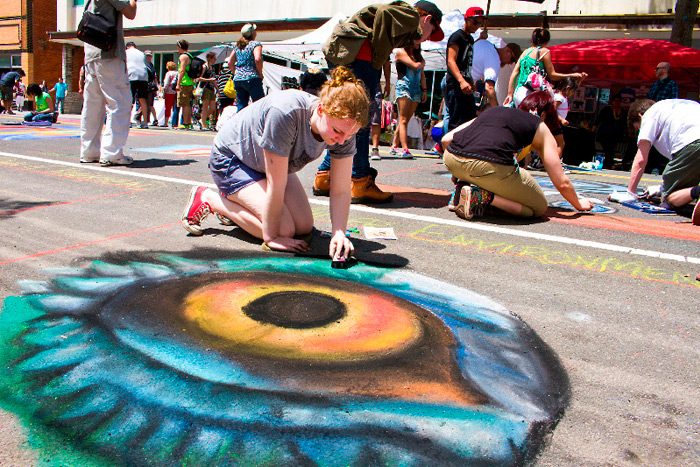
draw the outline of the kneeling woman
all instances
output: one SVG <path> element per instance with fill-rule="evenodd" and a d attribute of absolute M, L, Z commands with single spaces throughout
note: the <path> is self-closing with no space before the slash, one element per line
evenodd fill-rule
<path fill-rule="evenodd" d="M 457 187 L 450 204 L 454 204 L 456 215 L 465 219 L 483 215 L 484 209 L 489 204 L 511 214 L 522 217 L 538 217 L 543 215 L 547 207 L 547 201 L 542 189 L 529 173 L 517 164 L 516 155 L 527 146 L 539 152 L 546 171 L 554 186 L 573 207 L 580 211 L 589 211 L 593 207 L 589 200 L 579 198 L 571 182 L 564 172 L 558 155 L 557 144 L 551 130 L 558 127 L 558 116 L 550 94 L 543 91 L 531 94 L 521 103 L 518 109 L 495 107 L 486 110 L 477 118 L 454 129 L 443 138 L 442 143 L 445 148 L 444 163 L 457 181 Z"/>
<path fill-rule="evenodd" d="M 355 133 L 368 122 L 369 102 L 363 84 L 344 66 L 333 71 L 332 80 L 325 84 L 319 97 L 298 90 L 287 90 L 270 95 L 253 103 L 226 122 L 215 138 L 209 165 L 218 193 L 203 187 L 193 187 L 181 224 L 193 235 L 201 235 L 201 221 L 211 212 L 227 218 L 252 235 L 262 239 L 269 248 L 281 251 L 300 252 L 309 250 L 308 242 L 300 238 L 311 233 L 314 220 L 305 190 L 295 173 L 320 156 L 328 148 L 331 156 L 331 177 L 330 208 L 332 231 L 329 254 L 334 258 L 340 255 L 349 256 L 354 249 L 345 234 L 349 215 L 352 161 L 355 151 Z"/>

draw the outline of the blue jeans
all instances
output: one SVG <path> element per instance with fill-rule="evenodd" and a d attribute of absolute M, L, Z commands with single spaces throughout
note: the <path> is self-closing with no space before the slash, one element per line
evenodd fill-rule
<path fill-rule="evenodd" d="M 64 109 L 64 105 L 65 97 L 58 97 L 57 95 L 56 100 L 56 107 L 55 105 L 56 110 L 60 111 L 60 113 L 65 113 Z"/>
<path fill-rule="evenodd" d="M 180 117 L 179 119 L 180 112 L 180 108 L 176 106 L 173 107 L 173 108 L 171 120 L 171 126 L 175 128 L 179 126 L 179 125 Z"/>
<path fill-rule="evenodd" d="M 238 81 L 234 80 L 234 87 L 236 92 L 237 106 L 237 111 L 240 111 L 247 106 L 249 102 L 254 102 L 264 97 L 264 92 L 261 78 L 253 78 L 253 79 L 242 81 Z"/>
<path fill-rule="evenodd" d="M 33 114 L 29 113 L 24 116 L 24 121 L 29 122 L 35 122 L 44 121 L 53 122 L 54 115 L 53 113 Z"/>
<path fill-rule="evenodd" d="M 476 105 L 474 97 L 472 94 L 464 94 L 459 87 L 455 88 L 448 88 L 446 94 L 444 95 L 445 101 L 445 105 L 448 111 L 449 117 L 448 126 L 447 130 L 450 131 L 462 124 L 475 118 L 476 116 Z"/>
<path fill-rule="evenodd" d="M 371 127 L 369 121 L 366 126 L 358 131 L 356 135 L 356 152 L 353 159 L 352 178 L 360 178 L 365 177 L 371 174 L 371 170 L 369 158 L 369 150 Z M 361 60 L 356 60 L 347 66 L 353 71 L 357 78 L 363 81 L 367 89 L 371 107 L 375 105 L 373 97 L 379 91 L 380 75 L 381 71 L 374 68 L 369 61 Z M 327 151 L 318 170 L 330 170 L 331 157 Z M 372 113 L 372 108 L 370 108 L 370 116 Z"/>

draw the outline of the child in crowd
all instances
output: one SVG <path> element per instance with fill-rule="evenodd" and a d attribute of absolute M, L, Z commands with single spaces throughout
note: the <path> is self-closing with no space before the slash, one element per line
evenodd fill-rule
<path fill-rule="evenodd" d="M 559 121 L 561 126 L 568 126 L 569 124 L 567 118 L 570 107 L 569 101 L 573 98 L 575 92 L 579 85 L 579 81 L 569 75 L 556 84 L 554 99 L 554 105 L 557 110 Z M 560 159 L 563 159 L 563 150 L 565 143 L 563 134 L 561 127 L 557 130 L 553 131 L 556 140 Z"/>
<path fill-rule="evenodd" d="M 216 213 L 223 223 L 234 223 L 252 235 L 264 240 L 264 246 L 274 250 L 293 252 L 308 251 L 314 219 L 304 188 L 295 173 L 319 157 L 328 147 L 331 158 L 330 212 L 333 231 L 328 252 L 332 258 L 349 257 L 354 251 L 353 245 L 345 235 L 349 213 L 352 163 L 355 152 L 355 133 L 368 123 L 369 101 L 363 84 L 347 67 L 339 67 L 333 71 L 331 81 L 323 85 L 320 97 L 298 90 L 289 90 L 262 98 L 228 120 L 215 138 L 210 161 L 210 170 L 219 191 L 212 191 L 203 186 L 193 187 L 181 223 L 192 235 L 202 235 L 201 222 L 211 212 Z"/>

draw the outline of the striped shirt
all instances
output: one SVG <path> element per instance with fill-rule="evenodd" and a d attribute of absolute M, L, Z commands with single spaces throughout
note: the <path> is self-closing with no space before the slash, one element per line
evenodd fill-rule
<path fill-rule="evenodd" d="M 226 97 L 224 93 L 224 88 L 226 84 L 232 75 L 230 69 L 227 67 L 222 67 L 220 72 L 217 76 L 217 95 L 219 99 Z"/>

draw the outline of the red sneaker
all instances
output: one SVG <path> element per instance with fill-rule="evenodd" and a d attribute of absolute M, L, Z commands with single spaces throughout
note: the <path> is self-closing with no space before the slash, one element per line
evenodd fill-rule
<path fill-rule="evenodd" d="M 186 230 L 193 235 L 200 236 L 203 234 L 201 227 L 201 223 L 211 212 L 210 206 L 205 202 L 202 201 L 202 194 L 208 187 L 200 186 L 191 188 L 189 200 L 184 210 L 181 223 Z"/>

